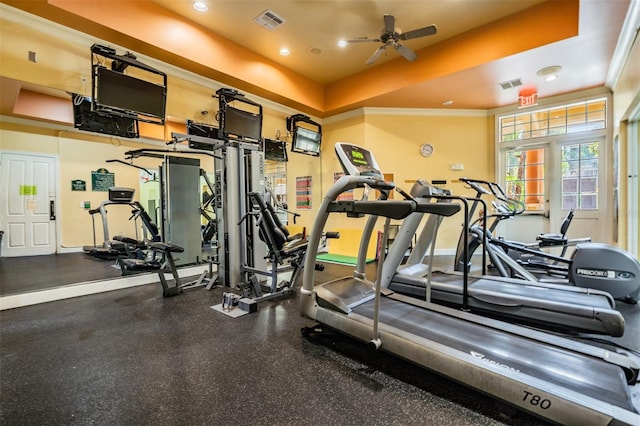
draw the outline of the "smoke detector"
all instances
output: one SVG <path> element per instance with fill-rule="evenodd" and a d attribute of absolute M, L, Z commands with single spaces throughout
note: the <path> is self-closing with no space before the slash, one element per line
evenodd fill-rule
<path fill-rule="evenodd" d="M 254 19 L 255 22 L 262 26 L 271 31 L 274 30 L 283 24 L 285 20 L 274 12 L 270 10 L 266 10 L 263 12 Z"/>

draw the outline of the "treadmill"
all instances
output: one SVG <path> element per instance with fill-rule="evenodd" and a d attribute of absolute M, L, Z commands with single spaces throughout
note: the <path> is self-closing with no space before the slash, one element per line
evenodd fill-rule
<path fill-rule="evenodd" d="M 331 328 L 440 374 L 541 418 L 562 424 L 640 424 L 639 359 L 632 353 L 617 349 L 605 349 L 562 337 L 412 298 L 381 288 L 381 267 L 374 283 L 358 273 L 314 286 L 314 264 L 318 245 L 329 214 L 341 212 L 351 217 L 369 216 L 368 222 L 380 216 L 385 218 L 385 237 L 388 232 L 389 219 L 403 219 L 415 212 L 446 216 L 454 214 L 460 205 L 437 203 L 419 203 L 406 193 L 403 200 L 387 200 L 386 194 L 394 188 L 394 184 L 384 181 L 370 151 L 351 145 L 342 146 L 362 172 L 359 176 L 344 175 L 328 191 L 319 210 L 310 237 L 301 292 L 301 311 L 303 315 Z M 354 188 L 364 188 L 364 196 L 361 200 L 335 201 L 340 194 Z M 370 201 L 367 197 L 368 189 L 378 189 L 382 195 L 382 199 Z"/>
<path fill-rule="evenodd" d="M 404 220 L 392 245 L 383 266 L 381 286 L 396 292 L 425 300 L 428 294 L 430 301 L 456 307 L 462 306 L 466 309 L 507 320 L 565 332 L 579 332 L 609 335 L 617 338 L 624 334 L 624 318 L 618 310 L 612 296 L 605 291 L 550 283 L 524 283 L 520 280 L 485 275 L 467 278 L 468 294 L 465 301 L 463 274 L 459 272 L 435 272 L 431 270 L 432 259 L 426 264 L 422 262 L 429 247 L 432 254 L 438 229 L 442 220 L 441 216 L 429 215 L 424 226 L 420 232 L 418 241 L 405 265 L 400 265 L 405 253 L 425 216 L 421 213 L 413 213 Z M 435 199 L 440 202 L 451 202 L 452 198 L 441 190 L 419 179 L 412 187 L 410 194 L 419 203 L 429 203 Z M 345 169 L 349 173 L 358 173 L 346 162 Z M 359 264 L 358 271 L 363 272 L 365 267 Z M 345 153 L 341 147 L 338 152 Z"/>
<path fill-rule="evenodd" d="M 93 229 L 93 246 L 84 246 L 83 251 L 91 256 L 108 260 L 116 259 L 127 254 L 126 243 L 120 241 L 112 240 L 109 233 L 107 213 L 107 206 L 116 205 L 126 205 L 132 207 L 135 211 L 138 207 L 133 203 L 133 198 L 135 191 L 133 188 L 119 187 L 108 187 L 108 199 L 102 202 L 98 208 L 89 210 L 92 219 Z M 96 243 L 95 219 L 94 214 L 100 214 L 103 230 L 103 242 L 100 247 Z M 135 227 L 137 241 L 137 227 Z"/>

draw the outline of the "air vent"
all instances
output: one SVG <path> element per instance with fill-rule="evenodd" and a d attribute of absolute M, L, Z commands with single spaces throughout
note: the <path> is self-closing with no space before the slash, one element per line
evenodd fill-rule
<path fill-rule="evenodd" d="M 503 88 L 501 89 L 505 90 L 516 87 L 522 85 L 522 82 L 520 78 L 517 78 L 517 79 L 506 81 L 499 83 L 498 84 Z"/>
<path fill-rule="evenodd" d="M 279 16 L 274 12 L 270 10 L 266 10 L 254 19 L 255 22 L 269 30 L 273 30 L 277 28 L 285 22 L 283 18 Z"/>

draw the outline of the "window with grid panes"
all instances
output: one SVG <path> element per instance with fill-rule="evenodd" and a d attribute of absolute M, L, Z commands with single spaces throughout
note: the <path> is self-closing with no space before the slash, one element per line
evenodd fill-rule
<path fill-rule="evenodd" d="M 562 187 L 561 191 L 562 197 L 562 209 L 565 210 L 573 209 L 578 210 L 596 210 L 598 207 L 598 189 L 599 183 L 598 179 L 599 167 L 599 142 L 590 142 L 577 144 L 567 145 L 562 147 Z"/>
<path fill-rule="evenodd" d="M 506 185 L 505 192 L 509 197 L 523 202 L 527 211 L 539 211 L 544 210 L 545 195 L 544 176 L 544 149 L 534 149 L 511 151 L 505 152 L 506 180 Z"/>
<path fill-rule="evenodd" d="M 519 140 L 524 140 L 557 135 L 562 135 L 601 129 L 606 128 L 606 99 L 597 99 L 563 106 L 544 109 L 523 113 L 503 116 L 499 118 L 499 141 L 508 142 Z"/>

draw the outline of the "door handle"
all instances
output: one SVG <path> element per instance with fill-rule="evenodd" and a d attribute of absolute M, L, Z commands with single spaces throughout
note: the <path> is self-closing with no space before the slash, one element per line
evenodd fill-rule
<path fill-rule="evenodd" d="M 55 211 L 55 202 L 54 200 L 50 200 L 50 205 L 49 203 L 50 211 L 50 220 L 56 220 Z"/>

